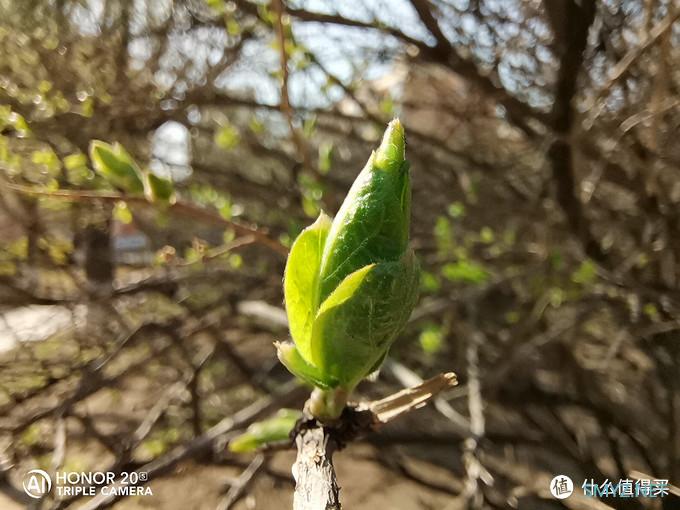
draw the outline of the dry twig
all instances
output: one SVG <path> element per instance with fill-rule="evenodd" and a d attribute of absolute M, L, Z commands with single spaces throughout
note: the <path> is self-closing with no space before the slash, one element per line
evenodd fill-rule
<path fill-rule="evenodd" d="M 217 506 L 217 510 L 229 510 L 238 500 L 251 483 L 264 464 L 265 458 L 263 454 L 258 454 L 232 485 L 227 493 Z"/>

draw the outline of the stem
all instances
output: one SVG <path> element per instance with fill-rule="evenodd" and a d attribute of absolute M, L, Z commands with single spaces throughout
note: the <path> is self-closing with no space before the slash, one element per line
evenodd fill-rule
<path fill-rule="evenodd" d="M 325 428 L 321 426 L 301 430 L 296 437 L 297 457 L 292 470 L 296 483 L 293 510 L 340 510 L 339 489 L 332 460 L 332 456 L 338 445 Z"/>
<path fill-rule="evenodd" d="M 292 469 L 296 485 L 294 496 L 294 510 L 340 510 L 339 489 L 332 460 L 333 453 L 338 449 L 338 443 L 332 434 L 334 425 L 340 424 L 340 417 L 347 404 L 349 392 L 342 388 L 327 390 L 315 388 L 305 406 L 305 413 L 314 425 L 309 428 L 304 428 L 298 432 L 295 439 L 297 450 L 297 457 Z"/>
<path fill-rule="evenodd" d="M 295 441 L 297 449 L 297 457 L 292 470 L 296 482 L 293 510 L 341 510 L 338 485 L 332 459 L 334 452 L 362 435 L 372 432 L 381 426 L 409 412 L 421 407 L 434 398 L 442 391 L 454 386 L 457 382 L 455 374 L 445 373 L 427 380 L 416 386 L 402 390 L 381 400 L 353 406 L 346 405 L 349 392 L 343 389 L 327 390 L 315 389 L 305 407 L 305 417 L 295 428 Z M 309 415 L 315 413 L 314 418 Z"/>
<path fill-rule="evenodd" d="M 343 388 L 337 388 L 330 390 L 322 390 L 316 387 L 313 391 L 307 404 L 308 410 L 312 416 L 322 422 L 327 422 L 335 420 L 340 417 L 347 403 L 349 392 Z"/>

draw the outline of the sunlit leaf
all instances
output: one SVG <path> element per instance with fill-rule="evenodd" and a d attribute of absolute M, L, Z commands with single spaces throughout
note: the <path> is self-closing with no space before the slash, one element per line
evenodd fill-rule
<path fill-rule="evenodd" d="M 144 190 L 141 171 L 132 157 L 121 145 L 117 143 L 112 145 L 98 140 L 93 140 L 90 145 L 90 157 L 96 171 L 109 182 L 114 186 L 133 194 L 142 194 Z"/>
<path fill-rule="evenodd" d="M 449 280 L 453 282 L 460 282 L 476 284 L 480 284 L 485 282 L 489 279 L 489 275 L 486 269 L 478 263 L 468 260 L 461 260 L 461 261 L 445 264 L 442 269 L 442 275 Z"/>
<path fill-rule="evenodd" d="M 330 142 L 324 142 L 319 146 L 318 165 L 319 170 L 322 174 L 326 174 L 330 171 L 332 164 L 333 153 L 334 145 Z"/>
<path fill-rule="evenodd" d="M 257 450 L 270 444 L 288 440 L 293 429 L 296 423 L 302 416 L 301 411 L 290 409 L 281 409 L 272 417 L 250 425 L 245 432 L 237 436 L 230 441 L 228 446 L 230 451 L 237 453 L 245 453 Z"/>
<path fill-rule="evenodd" d="M 115 205 L 113 211 L 113 217 L 118 221 L 124 224 L 130 224 L 133 219 L 132 213 L 126 203 L 122 201 L 118 201 Z"/>
<path fill-rule="evenodd" d="M 448 214 L 453 218 L 460 218 L 464 216 L 465 212 L 465 207 L 463 203 L 459 202 L 454 202 L 450 204 L 447 210 Z"/>
<path fill-rule="evenodd" d="M 435 274 L 425 271 L 421 271 L 421 288 L 425 291 L 430 292 L 434 292 L 438 291 L 441 286 L 439 280 Z"/>
<path fill-rule="evenodd" d="M 221 148 L 226 150 L 230 150 L 236 147 L 240 142 L 240 136 L 239 132 L 236 127 L 230 124 L 227 124 L 222 126 L 216 131 L 215 136 L 215 143 Z"/>
<path fill-rule="evenodd" d="M 435 354 L 441 350 L 443 343 L 443 334 L 440 326 L 432 324 L 430 324 L 424 327 L 419 336 L 419 343 L 424 352 L 428 354 Z"/>
<path fill-rule="evenodd" d="M 314 317 L 319 304 L 319 273 L 322 255 L 326 240 L 331 224 L 331 220 L 326 214 L 322 213 L 314 224 L 304 230 L 296 239 L 291 249 L 286 265 L 284 276 L 284 293 L 291 334 L 302 356 L 307 360 L 311 360 L 311 334 Z"/>
<path fill-rule="evenodd" d="M 574 272 L 571 277 L 572 281 L 577 284 L 586 285 L 590 284 L 594 282 L 597 276 L 597 270 L 595 264 L 591 260 L 587 259 L 588 260 L 584 260 Z"/>

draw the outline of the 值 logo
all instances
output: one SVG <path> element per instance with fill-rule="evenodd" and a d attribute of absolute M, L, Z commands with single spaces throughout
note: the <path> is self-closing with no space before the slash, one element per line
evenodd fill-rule
<path fill-rule="evenodd" d="M 46 471 L 39 469 L 32 469 L 26 473 L 23 482 L 23 487 L 26 494 L 30 497 L 38 500 L 50 492 L 52 483 L 50 476 Z"/>
<path fill-rule="evenodd" d="M 571 478 L 565 475 L 557 475 L 551 480 L 550 485 L 550 491 L 553 496 L 558 499 L 563 499 L 567 498 L 572 494 L 574 489 L 573 482 Z"/>

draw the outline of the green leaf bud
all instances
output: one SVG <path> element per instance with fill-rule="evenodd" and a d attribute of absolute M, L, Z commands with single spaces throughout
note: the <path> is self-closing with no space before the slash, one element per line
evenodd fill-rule
<path fill-rule="evenodd" d="M 95 171 L 113 186 L 127 193 L 134 194 L 142 194 L 144 190 L 144 185 L 142 179 L 142 172 L 132 157 L 121 144 L 117 143 L 112 145 L 98 140 L 93 140 L 90 144 L 89 152 Z"/>
<path fill-rule="evenodd" d="M 144 186 L 144 194 L 148 201 L 152 203 L 164 205 L 170 205 L 176 203 L 176 197 L 174 189 L 174 185 L 171 180 L 160 177 L 149 171 L 145 171 L 143 184 Z"/>
<path fill-rule="evenodd" d="M 284 278 L 284 292 L 293 343 L 277 344 L 279 358 L 291 372 L 322 390 L 337 389 L 346 395 L 358 382 L 380 366 L 395 338 L 404 326 L 416 302 L 419 283 L 419 269 L 413 251 L 408 247 L 411 193 L 408 164 L 405 159 L 405 143 L 403 126 L 397 119 L 389 124 L 381 143 L 358 176 L 334 219 L 322 213 L 314 224 L 303 231 L 294 242 L 287 263 Z"/>

